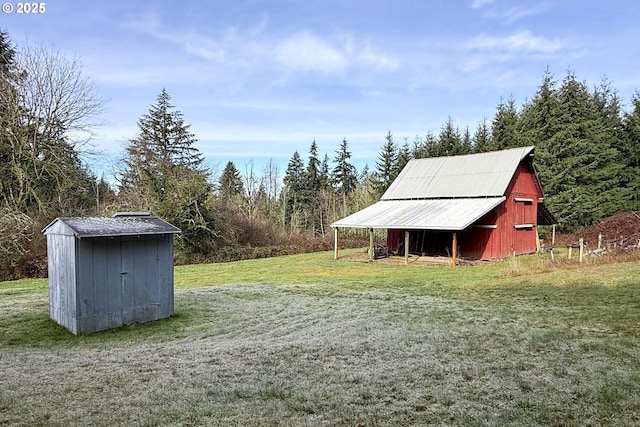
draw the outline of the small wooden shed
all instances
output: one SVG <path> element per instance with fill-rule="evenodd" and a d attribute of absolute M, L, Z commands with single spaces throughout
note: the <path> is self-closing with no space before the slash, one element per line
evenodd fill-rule
<path fill-rule="evenodd" d="M 173 236 L 181 230 L 158 217 L 143 213 L 119 213 L 111 217 L 63 217 L 55 219 L 42 231 L 47 237 L 50 318 L 75 334 L 89 333 L 139 322 L 152 321 L 172 316 L 174 308 Z"/>

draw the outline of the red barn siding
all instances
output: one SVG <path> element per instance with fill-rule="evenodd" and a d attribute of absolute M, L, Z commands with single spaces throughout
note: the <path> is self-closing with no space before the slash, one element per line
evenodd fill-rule
<path fill-rule="evenodd" d="M 536 252 L 536 227 L 537 205 L 541 196 L 535 173 L 529 164 L 521 163 L 518 168 L 505 194 L 507 199 L 496 210 L 497 217 L 495 223 L 497 227 L 491 231 L 487 244 L 482 254 L 478 259 L 498 259 L 514 254 L 518 255 Z M 533 227 L 523 228 L 516 228 L 528 224 Z M 461 256 L 466 256 L 462 250 L 461 248 Z M 474 239 L 473 235 L 468 238 Z M 476 250 L 475 255 L 479 255 Z"/>
<path fill-rule="evenodd" d="M 542 196 L 537 178 L 530 163 L 524 161 L 519 166 L 505 194 L 506 198 L 505 202 L 466 229 L 458 232 L 459 256 L 468 258 L 484 260 L 499 259 L 514 254 L 518 255 L 536 252 L 537 206 Z M 410 253 L 436 255 L 449 255 L 452 242 L 452 231 L 410 230 Z M 387 247 L 390 252 L 403 251 L 404 239 L 404 230 L 387 230 Z M 520 228 L 515 227 L 529 224 L 532 227 Z"/>

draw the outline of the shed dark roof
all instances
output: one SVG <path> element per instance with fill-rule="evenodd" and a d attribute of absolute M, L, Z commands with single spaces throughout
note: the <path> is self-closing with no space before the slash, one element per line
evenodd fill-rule
<path fill-rule="evenodd" d="M 44 234 L 59 234 L 53 230 L 59 229 L 55 226 L 61 224 L 78 238 L 95 237 L 109 237 L 127 235 L 143 235 L 166 234 L 174 234 L 181 233 L 180 229 L 165 221 L 155 216 L 119 216 L 117 217 L 60 217 L 51 222 L 43 231 Z"/>

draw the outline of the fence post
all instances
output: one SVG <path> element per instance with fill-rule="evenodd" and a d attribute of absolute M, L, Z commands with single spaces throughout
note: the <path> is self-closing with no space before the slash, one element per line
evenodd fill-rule
<path fill-rule="evenodd" d="M 374 241 L 374 229 L 370 227 L 369 232 L 369 261 L 373 261 L 375 256 Z"/>
<path fill-rule="evenodd" d="M 404 257 L 404 264 L 407 265 L 408 265 L 409 252 L 409 232 L 407 229 L 405 232 Z"/>
<path fill-rule="evenodd" d="M 452 265 L 455 266 L 457 262 L 457 247 L 458 243 L 457 238 L 457 233 L 454 232 L 452 236 Z"/>
<path fill-rule="evenodd" d="M 579 255 L 579 262 L 581 263 L 583 262 L 584 246 L 584 238 L 580 238 L 579 241 L 580 250 Z"/>
<path fill-rule="evenodd" d="M 571 259 L 572 255 L 572 247 L 573 246 L 569 245 L 568 250 L 568 259 Z"/>

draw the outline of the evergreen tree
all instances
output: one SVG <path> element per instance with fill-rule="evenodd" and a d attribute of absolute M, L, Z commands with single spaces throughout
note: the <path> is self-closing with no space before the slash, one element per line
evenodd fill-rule
<path fill-rule="evenodd" d="M 318 151 L 316 142 L 314 139 L 309 150 L 309 156 L 307 166 L 303 178 L 301 193 L 302 208 L 305 210 L 305 222 L 307 226 L 315 231 L 322 229 L 321 220 L 321 216 L 319 212 L 319 207 L 320 203 L 319 199 L 321 188 L 321 179 L 320 172 L 321 164 L 318 155 Z"/>
<path fill-rule="evenodd" d="M 596 145 L 597 156 L 609 156 L 603 160 L 595 167 L 597 171 L 594 175 L 598 182 L 599 191 L 603 193 L 599 203 L 604 216 L 612 215 L 622 209 L 630 207 L 627 202 L 632 197 L 625 182 L 626 162 L 624 150 L 625 146 L 620 100 L 616 92 L 612 87 L 610 82 L 605 78 L 593 89 L 592 102 L 594 110 L 594 124 L 591 139 Z"/>
<path fill-rule="evenodd" d="M 541 84 L 532 100 L 524 105 L 521 115 L 520 126 L 520 132 L 524 146 L 528 146 L 532 145 L 536 146 L 536 157 L 542 157 L 549 156 L 546 152 L 547 145 L 553 136 L 559 129 L 560 107 L 556 85 L 552 74 L 546 70 Z M 552 157 L 547 160 L 552 162 Z"/>
<path fill-rule="evenodd" d="M 212 186 L 209 181 L 209 171 L 202 166 L 203 157 L 195 146 L 196 138 L 189 130 L 190 126 L 185 123 L 181 112 L 174 110 L 174 106 L 170 104 L 170 96 L 163 88 L 148 112 L 138 120 L 139 135 L 130 141 L 126 149 L 125 169 L 121 177 L 120 190 L 128 202 L 139 208 L 151 210 L 181 228 L 182 232 L 177 238 L 180 249 L 188 253 L 209 253 L 214 249 L 216 233 L 213 228 L 214 216 L 211 205 Z"/>
<path fill-rule="evenodd" d="M 373 174 L 370 170 L 368 166 L 368 164 L 365 164 L 358 176 L 358 182 L 361 188 L 365 188 L 367 186 L 367 182 L 371 179 Z"/>
<path fill-rule="evenodd" d="M 304 174 L 304 166 L 298 151 L 295 151 L 288 164 L 283 181 L 284 188 L 281 194 L 284 199 L 284 224 L 296 226 L 298 221 L 294 221 L 301 211 L 302 207 L 302 194 Z"/>
<path fill-rule="evenodd" d="M 4 79 L 10 74 L 15 73 L 15 62 L 16 52 L 12 45 L 9 35 L 6 31 L 0 29 L 0 74 Z"/>
<path fill-rule="evenodd" d="M 304 171 L 304 166 L 298 151 L 295 151 L 292 157 L 288 163 L 283 182 L 287 187 L 291 189 L 298 190 L 301 188 L 300 184 L 303 177 Z"/>
<path fill-rule="evenodd" d="M 305 192 L 305 198 L 309 203 L 316 198 L 321 186 L 321 164 L 318 155 L 318 148 L 315 140 L 313 140 L 309 150 L 309 156 L 307 165 L 304 176 L 303 188 Z"/>
<path fill-rule="evenodd" d="M 356 188 L 357 182 L 357 170 L 349 161 L 352 155 L 348 148 L 348 143 L 346 139 L 343 139 L 340 148 L 336 152 L 336 156 L 334 160 L 335 165 L 332 171 L 332 179 L 334 186 L 339 193 L 346 196 Z"/>
<path fill-rule="evenodd" d="M 461 154 L 470 154 L 473 150 L 473 145 L 470 131 L 468 125 L 462 135 L 461 142 Z"/>
<path fill-rule="evenodd" d="M 321 190 L 328 190 L 330 186 L 329 157 L 326 153 L 320 166 L 319 175 L 319 181 Z"/>
<path fill-rule="evenodd" d="M 398 174 L 398 151 L 390 130 L 385 137 L 386 142 L 382 147 L 376 163 L 376 168 L 373 174 L 373 179 L 372 183 L 374 191 L 380 196 L 386 191 Z"/>
<path fill-rule="evenodd" d="M 433 133 L 429 131 L 424 138 L 420 143 L 416 143 L 414 149 L 414 158 L 418 159 L 422 158 L 440 157 L 440 152 L 438 140 Z"/>
<path fill-rule="evenodd" d="M 219 194 L 221 198 L 229 198 L 241 195 L 244 193 L 244 187 L 241 175 L 233 162 L 229 161 L 225 167 L 219 179 Z"/>
<path fill-rule="evenodd" d="M 98 182 L 96 188 L 97 197 L 99 205 L 104 205 L 112 203 L 116 201 L 116 194 L 110 184 L 106 181 L 103 175 Z M 101 211 L 98 209 L 98 213 Z"/>
<path fill-rule="evenodd" d="M 332 171 L 332 180 L 334 187 L 338 193 L 342 195 L 343 201 L 343 215 L 347 215 L 347 196 L 355 190 L 357 186 L 357 169 L 348 161 L 351 157 L 351 153 L 348 149 L 348 144 L 346 138 L 342 142 L 340 148 L 336 152 L 336 156 L 334 160 L 335 165 Z"/>
<path fill-rule="evenodd" d="M 552 198 L 546 200 L 546 204 L 552 211 L 558 220 L 562 219 L 553 202 L 554 195 L 560 190 L 554 182 L 556 171 L 556 159 L 552 140 L 555 134 L 560 131 L 561 123 L 560 119 L 561 109 L 556 81 L 547 68 L 543 76 L 542 82 L 533 98 L 523 106 L 521 115 L 520 128 L 523 144 L 527 146 L 534 145 L 536 149 L 535 154 L 536 160 L 535 165 L 544 189 L 546 196 Z"/>
<path fill-rule="evenodd" d="M 634 210 L 640 210 L 640 93 L 636 92 L 632 97 L 631 102 L 633 107 L 630 112 L 625 113 L 623 124 L 623 143 L 620 148 L 621 156 L 623 160 L 623 174 L 621 177 L 621 183 L 628 191 L 628 200 L 624 201 L 624 206 Z"/>
<path fill-rule="evenodd" d="M 493 120 L 491 133 L 492 139 L 489 151 L 501 150 L 520 146 L 518 127 L 518 119 L 519 119 L 514 97 L 510 96 L 505 104 L 502 100 L 498 106 L 496 114 Z"/>
<path fill-rule="evenodd" d="M 397 171 L 396 176 L 403 170 L 406 165 L 412 158 L 412 153 L 411 149 L 407 140 L 405 138 L 405 144 L 399 149 L 397 157 L 397 168 L 396 166 Z"/>
<path fill-rule="evenodd" d="M 577 80 L 572 72 L 568 73 L 557 93 L 558 108 L 555 123 L 543 129 L 551 134 L 548 140 L 541 140 L 538 145 L 542 148 L 537 162 L 547 198 L 546 203 L 561 223 L 561 229 L 571 231 L 581 225 L 590 225 L 595 220 L 614 213 L 619 209 L 619 175 L 620 170 L 616 150 L 612 147 L 611 130 L 603 118 L 605 114 L 599 108 L 594 96 L 590 93 L 585 83 Z"/>
<path fill-rule="evenodd" d="M 8 193 L 15 185 L 13 171 L 7 166 L 12 164 L 13 152 L 9 132 L 13 128 L 14 124 L 11 118 L 12 114 L 11 111 L 17 108 L 17 94 L 14 85 L 17 78 L 15 67 L 15 51 L 11 44 L 8 33 L 0 30 L 0 93 L 4 94 L 0 98 L 0 163 L 3 165 L 0 169 L 0 193 L 6 201 L 9 196 Z"/>
<path fill-rule="evenodd" d="M 174 111 L 174 107 L 170 102 L 170 97 L 164 87 L 147 113 L 138 120 L 139 135 L 130 141 L 126 149 L 128 155 L 122 185 L 126 188 L 143 186 L 148 188 L 158 197 L 162 200 L 162 194 L 167 193 L 172 185 L 176 184 L 179 179 L 188 178 L 194 174 L 208 177 L 208 172 L 202 167 L 203 157 L 195 145 L 196 140 L 194 135 L 189 131 L 190 125 L 185 124 L 183 114 L 179 111 Z"/>
<path fill-rule="evenodd" d="M 478 153 L 490 151 L 491 140 L 491 136 L 489 127 L 485 118 L 481 123 L 479 123 L 472 139 L 473 145 L 473 152 Z"/>
<path fill-rule="evenodd" d="M 438 137 L 437 144 L 434 151 L 435 157 L 451 156 L 465 154 L 465 148 L 463 147 L 462 140 L 459 130 L 454 127 L 451 117 L 449 117 L 442 129 Z"/>

